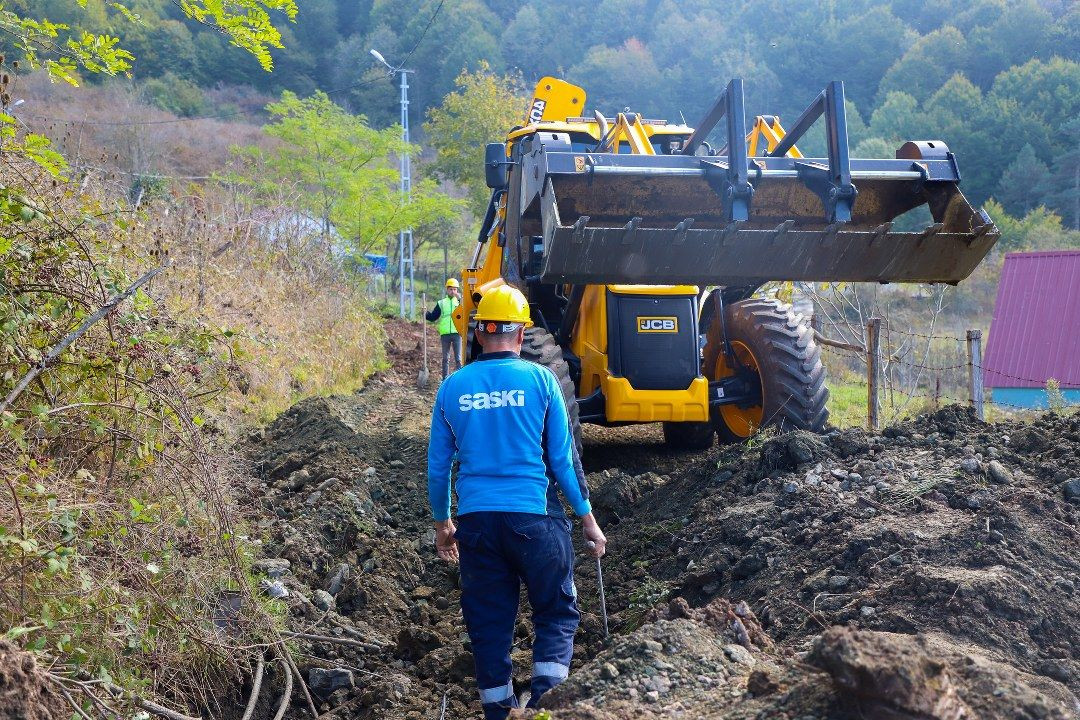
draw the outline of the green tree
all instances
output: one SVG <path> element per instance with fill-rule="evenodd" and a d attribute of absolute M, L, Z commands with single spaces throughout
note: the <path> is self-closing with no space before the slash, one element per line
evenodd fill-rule
<path fill-rule="evenodd" d="M 660 115 L 666 104 L 665 90 L 666 85 L 648 47 L 638 39 L 632 37 L 619 47 L 597 46 L 590 49 L 582 61 L 571 68 L 568 74 L 569 80 L 585 88 L 589 96 L 590 107 L 599 110 L 610 116 L 628 106 L 634 111 L 651 116 Z"/>
<path fill-rule="evenodd" d="M 165 19 L 159 21 L 134 24 L 124 33 L 124 47 L 137 59 L 131 72 L 138 79 L 161 78 L 169 74 L 184 77 L 192 77 L 198 65 L 197 49 L 192 33 L 181 21 Z"/>
<path fill-rule="evenodd" d="M 564 69 L 566 61 L 573 51 L 574 38 L 572 34 L 548 33 L 548 29 L 537 8 L 530 4 L 522 4 L 511 21 L 507 24 L 500 37 L 500 50 L 508 66 L 519 68 L 526 76 L 536 78 L 557 73 Z M 537 42 L 537 37 L 544 37 L 544 42 Z"/>
<path fill-rule="evenodd" d="M 921 136 L 920 128 L 926 123 L 919 110 L 916 98 L 906 93 L 895 91 L 887 94 L 883 103 L 871 115 L 868 132 L 871 136 L 901 142 Z"/>
<path fill-rule="evenodd" d="M 399 57 L 401 53 L 396 34 L 387 26 L 381 25 L 365 35 L 357 34 L 340 42 L 334 54 L 334 62 L 330 70 L 333 87 L 345 90 L 334 95 L 335 99 L 353 112 L 362 112 L 373 126 L 382 127 L 392 124 L 399 120 L 399 78 L 392 75 L 370 55 L 370 48 L 377 48 L 388 57 Z"/>
<path fill-rule="evenodd" d="M 1046 183 L 1050 175 L 1049 169 L 1045 163 L 1036 157 L 1034 150 L 1030 144 L 1025 144 L 1011 164 L 1004 170 L 996 190 L 994 196 L 1011 216 L 1024 217 L 1040 204 L 1038 192 Z"/>
<path fill-rule="evenodd" d="M 425 264 L 429 269 L 438 265 L 441 278 L 438 285 L 443 279 L 457 275 L 463 266 L 469 247 L 476 242 L 477 224 L 466 214 L 460 214 L 453 218 L 444 218 L 418 227 L 414 229 L 418 257 L 422 257 Z"/>
<path fill-rule="evenodd" d="M 512 75 L 496 75 L 483 63 L 476 72 L 463 71 L 455 82 L 457 90 L 446 95 L 440 105 L 428 110 L 428 120 L 423 127 L 438 155 L 430 167 L 431 172 L 438 178 L 459 184 L 466 189 L 469 208 L 475 217 L 483 216 L 491 194 L 485 185 L 483 162 L 485 143 L 504 140 L 507 132 L 522 121 L 527 100 L 519 77 Z"/>
<path fill-rule="evenodd" d="M 1037 156 L 1048 154 L 1050 129 L 1042 118 L 1020 107 L 1015 100 L 995 95 L 985 95 L 963 75 L 958 73 L 929 98 L 924 105 L 924 114 L 918 135 L 925 139 L 939 139 L 945 141 L 958 158 L 963 176 L 962 189 L 974 203 L 982 203 L 995 191 L 1006 168 L 1025 144 L 1032 145 Z M 1028 189 L 1033 193 L 1042 192 L 1034 188 Z"/>
<path fill-rule="evenodd" d="M 879 95 L 886 103 L 890 94 L 894 92 L 904 92 L 919 101 L 925 100 L 951 76 L 962 68 L 967 58 L 967 40 L 961 32 L 953 27 L 947 25 L 916 40 L 902 57 L 883 75 L 879 88 Z"/>
<path fill-rule="evenodd" d="M 852 157 L 859 158 L 881 158 L 890 159 L 894 158 L 897 147 L 897 143 L 893 141 L 887 140 L 877 137 L 869 137 L 864 139 L 855 146 L 851 153 Z"/>
<path fill-rule="evenodd" d="M 962 73 L 956 73 L 923 104 L 932 126 L 941 128 L 953 123 L 957 125 L 956 130 L 973 124 L 973 119 L 980 114 L 984 101 L 983 92 Z"/>
<path fill-rule="evenodd" d="M 410 52 L 403 57 L 395 58 L 387 57 L 392 63 L 408 61 L 408 67 L 417 69 L 416 80 L 409 99 L 421 108 L 435 106 L 442 96 L 454 87 L 457 76 L 464 70 L 477 70 L 483 62 L 496 71 L 501 71 L 504 67 L 494 32 L 502 26 L 499 19 L 488 7 L 491 3 L 474 0 L 458 0 L 444 3 L 440 0 L 425 0 L 420 11 L 410 18 L 400 33 L 402 46 Z M 442 5 L 435 24 L 430 24 L 436 8 Z"/>
<path fill-rule="evenodd" d="M 379 131 L 370 127 L 363 116 L 351 115 L 321 92 L 303 100 L 287 90 L 279 102 L 268 105 L 267 110 L 275 120 L 263 128 L 266 134 L 278 141 L 272 150 L 249 146 L 238 151 L 249 163 L 238 180 L 276 196 L 282 188 L 293 188 L 296 209 L 321 222 L 324 235 L 330 236 L 335 229 L 353 256 L 359 256 L 379 246 L 402 229 L 420 226 L 457 216 L 460 204 L 438 191 L 432 181 L 423 181 L 413 186 L 410 200 L 403 203 L 398 189 L 400 177 L 395 158 L 403 152 L 416 156 L 419 147 L 401 142 L 398 125 Z"/>
<path fill-rule="evenodd" d="M 1080 231 L 1080 115 L 1061 127 L 1059 132 L 1064 137 L 1066 150 L 1055 155 L 1052 173 L 1045 184 L 1045 197 L 1049 205 L 1059 212 L 1073 230 Z"/>
<path fill-rule="evenodd" d="M 869 113 L 881 79 L 888 69 L 897 62 L 918 36 L 883 3 L 864 11 L 842 14 L 834 21 L 825 23 L 820 33 L 800 33 L 793 36 L 792 45 L 784 62 L 785 70 L 799 78 L 800 85 L 812 91 L 822 89 L 829 81 L 841 79 L 845 82 L 846 96 L 865 113 Z M 811 96 L 802 101 L 808 104 Z"/>
<path fill-rule="evenodd" d="M 134 59 L 132 53 L 122 47 L 118 38 L 105 33 L 92 32 L 64 23 L 26 16 L 0 4 L 0 32 L 12 38 L 14 45 L 32 67 L 44 67 L 53 78 L 77 85 L 79 72 L 114 75 L 128 72 Z M 266 71 L 274 66 L 269 48 L 282 48 L 280 31 L 272 22 L 271 13 L 281 13 L 292 22 L 297 14 L 296 0 L 185 0 L 177 3 L 186 18 L 214 28 L 228 38 L 231 43 L 252 53 Z M 113 11 L 111 16 L 134 22 L 139 19 L 126 5 L 115 2 L 109 4 Z M 84 8 L 88 4 L 83 0 L 78 4 Z"/>
<path fill-rule="evenodd" d="M 155 106 L 180 116 L 194 116 L 206 111 L 206 100 L 200 88 L 189 80 L 171 73 L 167 73 L 160 78 L 153 78 L 143 83 L 140 89 L 142 96 Z"/>
<path fill-rule="evenodd" d="M 868 136 L 868 128 L 861 114 L 855 104 L 849 99 L 845 98 L 845 113 L 848 129 L 849 143 L 854 146 L 858 144 Z"/>
<path fill-rule="evenodd" d="M 1031 57 L 1048 56 L 1056 49 L 1050 45 L 1051 33 L 1054 22 L 1052 16 L 1034 0 L 1011 0 L 1002 4 L 998 15 L 992 22 L 958 26 L 971 28 L 968 33 L 968 57 L 964 67 L 969 77 L 981 87 L 988 87 L 996 75 L 1012 66 L 1023 62 Z"/>
<path fill-rule="evenodd" d="M 1051 121 L 1052 126 L 1080 116 L 1080 62 L 1054 57 L 1046 61 L 1033 59 L 1021 65 L 1014 66 L 1003 72 L 994 79 L 990 96 L 1014 100 L 1023 110 Z"/>
<path fill-rule="evenodd" d="M 998 249 L 1002 251 L 1019 251 L 1080 248 L 1080 232 L 1072 231 L 1062 228 L 1061 217 L 1043 207 L 1038 207 L 1021 217 L 1013 217 L 998 203 L 992 199 L 986 203 L 985 209 L 998 227 L 1001 233 Z"/>

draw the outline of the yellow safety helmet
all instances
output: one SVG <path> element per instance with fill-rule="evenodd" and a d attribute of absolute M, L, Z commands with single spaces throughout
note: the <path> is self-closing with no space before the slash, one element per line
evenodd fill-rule
<path fill-rule="evenodd" d="M 450 288 L 460 288 L 459 281 L 455 278 L 448 278 L 445 284 L 445 287 Z"/>
<path fill-rule="evenodd" d="M 524 295 L 514 287 L 507 285 L 501 285 L 486 292 L 480 300 L 475 317 L 479 324 L 479 329 L 486 332 L 505 332 L 511 329 L 503 326 L 507 324 L 523 323 L 527 328 L 533 325 L 530 315 L 529 303 Z"/>

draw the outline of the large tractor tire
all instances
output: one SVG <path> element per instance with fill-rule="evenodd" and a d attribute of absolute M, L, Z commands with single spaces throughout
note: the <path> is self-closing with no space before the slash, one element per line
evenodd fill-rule
<path fill-rule="evenodd" d="M 521 358 L 546 367 L 554 373 L 562 393 L 568 411 L 570 427 L 579 459 L 582 448 L 582 434 L 576 397 L 576 389 L 561 349 L 550 332 L 541 327 L 531 327 L 524 330 L 524 340 L 520 354 Z"/>
<path fill-rule="evenodd" d="M 744 409 L 734 405 L 722 405 L 714 411 L 713 422 L 720 441 L 730 443 L 743 442 L 764 426 L 775 426 L 782 430 L 801 429 L 821 433 L 828 419 L 828 393 L 820 352 L 809 323 L 792 311 L 790 306 L 775 300 L 751 298 L 725 306 L 725 322 L 715 315 L 709 325 L 704 352 L 703 373 L 713 381 L 734 374 L 737 365 L 756 371 L 762 387 L 761 403 Z M 737 363 L 730 362 L 724 351 L 724 332 L 725 326 Z"/>

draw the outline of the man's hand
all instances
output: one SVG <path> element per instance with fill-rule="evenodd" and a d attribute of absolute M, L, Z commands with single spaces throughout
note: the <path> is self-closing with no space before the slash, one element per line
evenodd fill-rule
<path fill-rule="evenodd" d="M 459 553 L 456 539 L 454 537 L 457 528 L 449 518 L 445 521 L 435 521 L 435 533 L 436 537 L 435 541 L 437 553 L 439 558 L 452 563 L 456 563 L 459 558 Z"/>
<path fill-rule="evenodd" d="M 590 513 L 582 517 L 583 527 L 583 534 L 587 544 L 589 554 L 596 558 L 600 558 L 605 554 L 607 541 L 605 536 L 596 521 L 592 513 Z"/>

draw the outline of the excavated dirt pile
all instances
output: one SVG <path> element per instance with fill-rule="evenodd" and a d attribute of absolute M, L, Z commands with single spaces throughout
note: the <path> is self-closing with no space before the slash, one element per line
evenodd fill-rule
<path fill-rule="evenodd" d="M 6 640 L 0 640 L 0 720 L 65 720 L 72 716 L 72 709 L 60 694 L 58 687 L 48 679 L 31 654 L 20 650 Z"/>
<path fill-rule="evenodd" d="M 611 541 L 604 569 L 612 636 L 603 640 L 593 561 L 579 558 L 578 582 L 583 618 L 571 679 L 546 698 L 554 718 L 871 718 L 919 720 L 986 718 L 1074 718 L 1080 716 L 1080 542 L 1080 418 L 1045 415 L 1030 423 L 984 424 L 963 408 L 951 407 L 874 434 L 851 429 L 823 435 L 787 434 L 694 455 L 668 453 L 655 428 L 587 429 L 585 454 L 594 503 Z M 259 563 L 267 592 L 288 606 L 300 666 L 320 711 L 355 718 L 437 718 L 445 697 L 447 719 L 477 716 L 471 654 L 460 615 L 455 569 L 435 559 L 426 503 L 425 456 L 431 392 L 414 390 L 418 336 L 398 332 L 390 359 L 405 370 L 389 371 L 353 397 L 306 400 L 246 444 L 259 483 L 251 489 L 267 554 Z M 514 657 L 522 689 L 527 685 L 530 639 L 524 620 L 517 627 Z M 291 706 L 296 715 L 307 704 L 298 693 Z"/>

